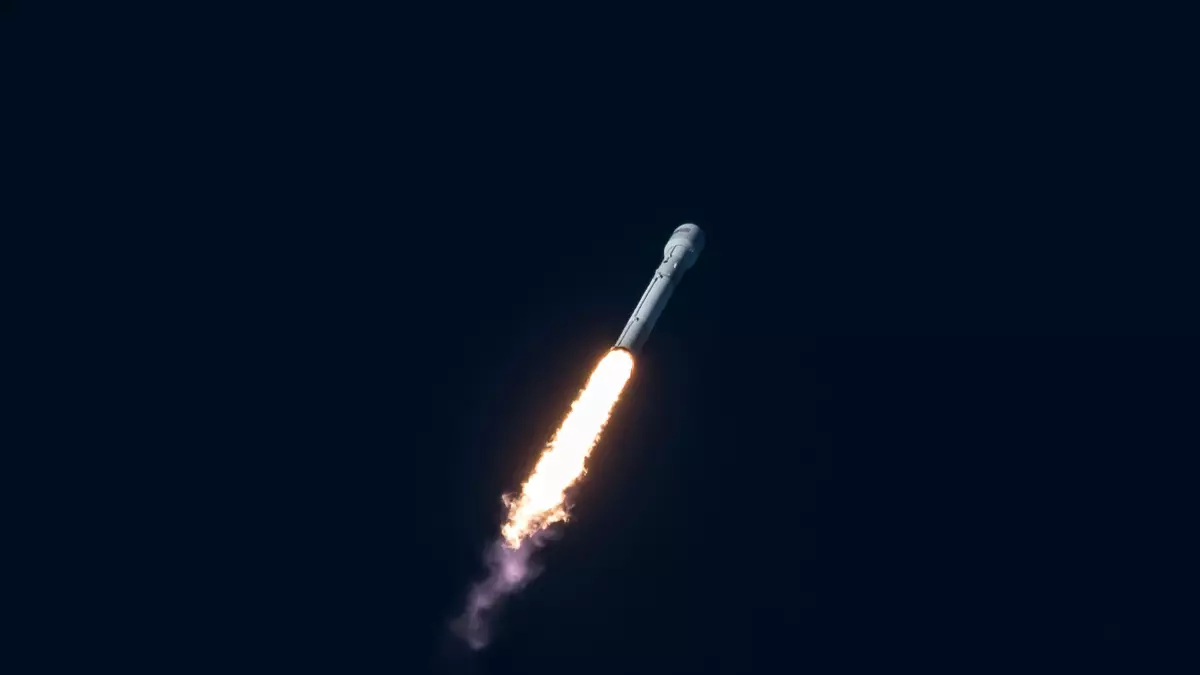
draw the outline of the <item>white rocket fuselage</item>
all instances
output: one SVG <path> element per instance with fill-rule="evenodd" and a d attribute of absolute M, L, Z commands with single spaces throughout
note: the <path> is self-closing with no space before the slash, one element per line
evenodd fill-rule
<path fill-rule="evenodd" d="M 648 337 L 664 307 L 686 270 L 690 268 L 703 248 L 705 239 L 703 232 L 696 225 L 688 223 L 676 228 L 664 248 L 664 257 L 616 343 L 615 348 L 622 348 L 636 354 Z"/>

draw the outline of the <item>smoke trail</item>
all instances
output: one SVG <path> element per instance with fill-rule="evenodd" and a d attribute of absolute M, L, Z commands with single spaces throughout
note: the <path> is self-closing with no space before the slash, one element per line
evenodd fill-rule
<path fill-rule="evenodd" d="M 596 367 L 517 497 L 504 496 L 509 515 L 502 529 L 501 538 L 490 547 L 487 554 L 489 576 L 471 589 L 463 615 L 453 623 L 453 628 L 475 650 L 487 645 L 489 621 L 502 602 L 532 580 L 540 570 L 532 561 L 532 556 L 548 538 L 550 526 L 568 518 L 565 492 L 587 471 L 585 464 L 632 372 L 633 360 L 629 352 L 618 349 L 609 352 Z"/>
<path fill-rule="evenodd" d="M 535 578 L 541 569 L 532 559 L 532 554 L 544 544 L 545 538 L 539 533 L 523 541 L 518 548 L 511 548 L 501 539 L 496 540 L 487 550 L 486 559 L 489 570 L 487 578 L 473 586 L 469 594 L 464 612 L 452 625 L 453 630 L 473 649 L 478 650 L 487 645 L 490 635 L 490 623 L 496 612 L 507 598 L 514 594 Z"/>

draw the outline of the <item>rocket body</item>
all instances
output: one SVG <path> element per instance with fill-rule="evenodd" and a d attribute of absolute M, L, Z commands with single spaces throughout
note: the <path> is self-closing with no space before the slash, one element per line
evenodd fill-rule
<path fill-rule="evenodd" d="M 619 337 L 615 347 L 624 349 L 636 354 L 644 343 L 674 290 L 681 280 L 683 275 L 694 263 L 704 246 L 705 236 L 697 225 L 687 223 L 675 229 L 664 249 L 664 257 Z"/>

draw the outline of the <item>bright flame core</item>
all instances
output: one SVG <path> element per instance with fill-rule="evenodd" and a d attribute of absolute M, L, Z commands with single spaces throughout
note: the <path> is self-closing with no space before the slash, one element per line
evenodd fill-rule
<path fill-rule="evenodd" d="M 631 374 L 633 363 L 632 355 L 626 350 L 612 350 L 599 362 L 564 421 L 551 440 L 531 475 L 524 484 L 518 499 L 505 499 L 509 509 L 508 519 L 501 531 L 508 547 L 518 548 L 522 540 L 556 522 L 567 520 L 564 492 L 586 472 L 585 461 L 600 436 L 612 410 Z"/>

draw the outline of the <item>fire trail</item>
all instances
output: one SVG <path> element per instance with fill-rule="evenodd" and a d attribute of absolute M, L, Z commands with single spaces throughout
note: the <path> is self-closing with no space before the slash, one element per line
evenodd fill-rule
<path fill-rule="evenodd" d="M 552 438 L 529 478 L 524 484 L 518 497 L 507 500 L 509 509 L 508 518 L 502 529 L 502 536 L 510 548 L 518 548 L 522 540 L 556 522 L 566 520 L 568 515 L 565 509 L 565 491 L 586 472 L 585 461 L 598 440 L 613 409 L 632 372 L 633 358 L 627 350 L 613 349 L 600 361 L 562 424 Z"/>

